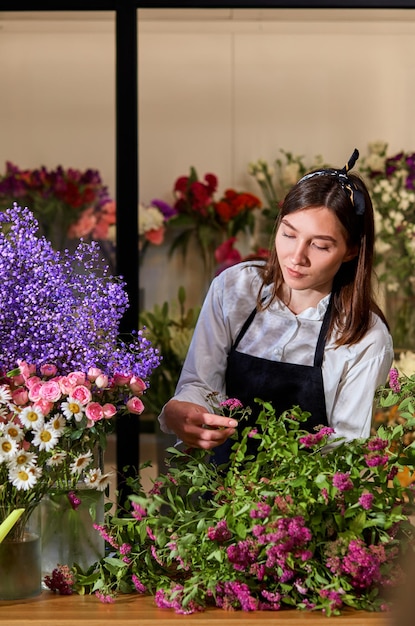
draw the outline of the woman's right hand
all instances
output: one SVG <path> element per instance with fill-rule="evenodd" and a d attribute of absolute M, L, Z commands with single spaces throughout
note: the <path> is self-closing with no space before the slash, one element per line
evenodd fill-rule
<path fill-rule="evenodd" d="M 166 426 L 178 436 L 188 447 L 209 450 L 225 442 L 235 431 L 238 424 L 235 419 L 214 414 L 207 412 L 205 407 L 194 403 L 176 400 L 171 400 L 164 406 L 164 417 Z"/>

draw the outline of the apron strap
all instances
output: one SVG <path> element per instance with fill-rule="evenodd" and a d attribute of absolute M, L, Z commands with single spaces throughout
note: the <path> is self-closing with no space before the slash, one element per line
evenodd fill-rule
<path fill-rule="evenodd" d="M 314 366 L 318 367 L 322 367 L 325 345 L 327 337 L 327 333 L 330 325 L 332 306 L 332 296 L 331 296 L 324 316 L 322 324 L 317 343 L 314 359 Z"/>

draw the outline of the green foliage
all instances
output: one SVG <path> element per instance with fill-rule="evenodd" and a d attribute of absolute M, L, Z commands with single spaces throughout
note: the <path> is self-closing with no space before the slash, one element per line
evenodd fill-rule
<path fill-rule="evenodd" d="M 112 546 L 118 546 L 114 554 L 97 564 L 95 578 L 88 577 L 92 588 L 110 596 L 120 592 L 136 590 L 154 594 L 157 606 L 174 608 L 178 613 L 190 613 L 213 605 L 224 608 L 277 610 L 285 606 L 326 611 L 327 615 L 336 614 L 345 606 L 368 610 L 380 610 L 384 604 L 383 589 L 399 577 L 401 555 L 411 543 L 414 530 L 408 518 L 413 509 L 413 491 L 401 485 L 396 473 L 407 464 L 413 472 L 415 449 L 411 446 L 404 448 L 400 431 L 383 427 L 376 437 L 346 443 L 332 438 L 332 429 L 324 428 L 310 434 L 301 428 L 308 414 L 295 407 L 278 418 L 271 405 L 264 403 L 255 428 L 246 427 L 234 444 L 229 465 L 217 468 L 204 451 L 171 449 L 168 472 L 158 477 L 149 494 L 143 492 L 139 476 L 131 497 L 132 513 L 127 518 L 118 513 L 106 520 Z M 415 420 L 412 414 L 402 429 L 413 429 Z M 128 552 L 128 559 L 122 562 L 122 555 Z M 257 448 L 255 455 L 251 450 L 253 443 Z"/>
<path fill-rule="evenodd" d="M 170 302 L 164 302 L 161 306 L 156 304 L 152 311 L 144 311 L 139 314 L 139 325 L 145 327 L 144 334 L 159 351 L 162 357 L 162 365 L 155 370 L 150 378 L 150 387 L 145 391 L 144 401 L 146 410 L 158 415 L 163 406 L 173 395 L 193 333 L 201 307 L 186 308 L 186 294 L 183 285 L 178 290 L 177 301 Z"/>

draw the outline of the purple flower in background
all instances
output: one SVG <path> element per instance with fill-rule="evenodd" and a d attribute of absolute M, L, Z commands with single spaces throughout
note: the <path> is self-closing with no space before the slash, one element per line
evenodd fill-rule
<path fill-rule="evenodd" d="M 362 508 L 366 510 L 370 510 L 371 509 L 374 497 L 372 493 L 363 493 L 359 498 L 359 503 L 362 507 Z"/>
<path fill-rule="evenodd" d="M 157 199 L 153 199 L 151 202 L 151 206 L 154 206 L 160 210 L 164 217 L 166 221 L 177 215 L 178 212 L 177 209 L 165 202 L 161 200 Z"/>
<path fill-rule="evenodd" d="M 127 338 L 120 338 L 119 333 L 120 322 L 128 306 L 128 299 L 123 281 L 110 275 L 108 268 L 101 265 L 99 245 L 95 242 L 88 244 L 81 242 L 73 253 L 55 251 L 48 240 L 37 236 L 38 224 L 29 210 L 20 208 L 15 202 L 13 208 L 0 213 L 0 343 L 2 347 L 0 359 L 0 370 L 7 371 L 15 368 L 19 359 L 35 365 L 51 363 L 57 366 L 60 374 L 78 370 L 86 371 L 93 366 L 108 374 L 131 374 L 146 380 L 160 361 L 159 353 L 144 336 L 142 331 L 135 331 Z"/>

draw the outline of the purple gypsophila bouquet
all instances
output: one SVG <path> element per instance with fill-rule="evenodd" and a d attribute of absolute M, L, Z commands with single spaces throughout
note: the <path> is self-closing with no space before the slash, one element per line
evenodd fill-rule
<path fill-rule="evenodd" d="M 144 336 L 141 330 L 124 339 L 119 336 L 119 323 L 129 303 L 123 280 L 110 275 L 107 267 L 101 265 L 99 244 L 81 242 L 74 253 L 54 251 L 48 239 L 37 237 L 38 225 L 30 211 L 14 204 L 12 208 L 0 214 L 0 369 L 4 372 L 15 368 L 20 359 L 37 366 L 53 362 L 61 375 L 77 370 L 86 372 L 92 367 L 98 368 L 106 374 L 132 374 L 146 381 L 160 360 L 158 353 Z"/>
<path fill-rule="evenodd" d="M 339 614 L 344 607 L 368 610 L 386 610 L 385 592 L 402 580 L 401 555 L 408 547 L 415 531 L 408 517 L 413 510 L 413 490 L 401 485 L 395 474 L 404 466 L 414 467 L 415 451 L 403 445 L 402 429 L 414 427 L 414 417 L 398 429 L 382 427 L 372 439 L 349 442 L 334 441 L 332 428 L 322 427 L 311 433 L 301 430 L 302 422 L 308 415 L 295 407 L 278 418 L 270 404 L 264 404 L 255 427 L 246 427 L 234 445 L 228 467 L 217 468 L 202 450 L 169 449 L 171 462 L 167 474 L 159 476 L 148 494 L 143 492 L 138 478 L 131 500 L 132 509 L 129 520 L 124 511 L 116 514 L 100 530 L 115 553 L 99 562 L 94 577 L 78 578 L 77 586 L 93 584 L 92 590 L 104 601 L 112 601 L 117 592 L 152 593 L 159 608 L 172 608 L 178 613 L 192 613 L 210 606 L 248 611 L 257 610 L 279 610 L 285 607 L 322 611 L 327 614 Z M 223 407 L 235 417 L 239 413 L 237 400 L 230 399 Z M 257 455 L 249 454 L 250 442 L 257 442 Z"/>

